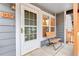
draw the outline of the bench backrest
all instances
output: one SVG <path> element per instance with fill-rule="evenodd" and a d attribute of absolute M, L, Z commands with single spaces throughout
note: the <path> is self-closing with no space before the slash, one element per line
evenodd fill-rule
<path fill-rule="evenodd" d="M 52 38 L 55 33 L 53 32 L 46 32 L 46 36 L 49 38 Z"/>

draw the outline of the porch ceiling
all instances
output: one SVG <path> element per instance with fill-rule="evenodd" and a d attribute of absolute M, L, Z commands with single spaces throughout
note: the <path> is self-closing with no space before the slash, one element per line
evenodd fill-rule
<path fill-rule="evenodd" d="M 30 3 L 38 7 L 43 10 L 52 14 L 55 13 L 59 13 L 65 11 L 63 10 L 68 10 L 72 9 L 72 3 Z"/>

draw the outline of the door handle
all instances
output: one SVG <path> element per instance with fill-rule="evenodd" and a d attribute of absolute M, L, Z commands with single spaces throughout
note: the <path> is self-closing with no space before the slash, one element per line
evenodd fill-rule
<path fill-rule="evenodd" d="M 21 33 L 23 33 L 23 28 L 21 28 Z"/>

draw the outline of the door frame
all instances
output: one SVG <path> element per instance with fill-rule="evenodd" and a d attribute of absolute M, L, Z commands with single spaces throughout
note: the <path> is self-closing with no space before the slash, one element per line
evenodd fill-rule
<path fill-rule="evenodd" d="M 66 17 L 66 9 L 64 12 L 64 46 L 66 46 L 66 29 L 65 25 Z"/>
<path fill-rule="evenodd" d="M 33 40 L 28 41 L 24 43 L 24 35 L 23 34 L 25 33 L 21 33 L 21 55 L 23 55 L 39 47 L 39 42 L 38 38 L 37 38 Z M 29 6 L 21 4 L 21 25 L 22 23 L 21 28 L 25 28 L 24 27 L 24 19 L 23 21 L 24 15 L 24 10 L 27 10 L 36 14 L 37 14 L 37 23 L 38 25 L 38 12 L 33 8 L 32 8 Z M 27 51 L 26 48 L 24 48 L 24 44 L 26 46 L 27 43 L 28 43 L 29 46 L 27 46 L 28 47 Z M 38 28 L 38 27 L 36 24 L 37 30 Z M 37 35 L 38 37 L 38 32 L 36 33 Z M 33 27 L 34 27 L 34 26 L 33 25 Z M 25 29 L 23 29 L 23 30 L 24 30 Z M 29 44 L 30 43 L 32 44 Z"/>

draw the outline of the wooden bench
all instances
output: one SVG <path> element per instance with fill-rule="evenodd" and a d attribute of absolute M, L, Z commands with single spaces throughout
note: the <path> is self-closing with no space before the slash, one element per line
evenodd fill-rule
<path fill-rule="evenodd" d="M 54 49 L 56 50 L 63 44 L 60 42 L 61 38 L 55 37 L 53 37 L 54 33 L 52 32 L 46 32 L 47 38 L 48 42 L 49 40 L 49 45 L 53 44 Z M 56 48 L 55 46 L 56 44 L 60 44 L 59 47 Z"/>

